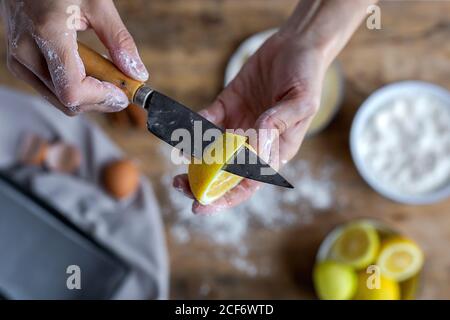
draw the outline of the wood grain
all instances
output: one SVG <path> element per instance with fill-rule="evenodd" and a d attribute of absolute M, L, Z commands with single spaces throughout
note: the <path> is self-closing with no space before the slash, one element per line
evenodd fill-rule
<path fill-rule="evenodd" d="M 326 232 L 339 221 L 363 216 L 383 219 L 418 241 L 425 251 L 427 258 L 420 298 L 450 298 L 450 256 L 447 251 L 450 241 L 450 200 L 427 206 L 405 206 L 388 201 L 370 189 L 357 173 L 350 156 L 348 139 L 351 122 L 358 107 L 369 94 L 382 85 L 399 80 L 412 79 L 430 81 L 450 89 L 450 1 L 393 1 L 382 3 L 382 30 L 369 30 L 362 26 L 339 57 L 345 73 L 347 87 L 341 112 L 327 130 L 305 142 L 298 157 L 320 166 L 326 160 L 335 162 L 339 169 L 335 177 L 340 204 L 330 212 L 318 215 L 311 225 L 295 225 L 285 231 L 272 231 L 254 226 L 249 230 L 250 240 L 249 259 L 266 264 L 271 271 L 268 275 L 252 277 L 238 271 L 229 264 L 209 258 L 218 252 L 226 253 L 228 249 L 195 239 L 187 245 L 180 245 L 167 233 L 171 264 L 171 297 L 177 298 L 313 298 L 308 272 L 315 247 Z M 145 63 L 149 68 L 151 85 L 197 110 L 209 104 L 221 90 L 225 65 L 229 57 L 243 39 L 256 32 L 281 25 L 296 4 L 295 0 L 248 0 L 244 1 L 226 0 L 121 0 L 116 2 L 124 20 L 137 42 Z M 164 159 L 158 154 L 158 141 L 144 132 L 110 127 L 102 117 L 94 116 L 106 131 L 129 155 L 139 160 L 146 175 L 153 181 L 161 202 L 168 190 L 161 189 L 159 181 L 165 170 Z M 28 90 L 25 85 L 11 77 L 2 63 L 0 67 L 0 81 L 13 87 Z M 92 33 L 83 35 L 82 39 L 98 50 L 102 49 Z M 168 231 L 172 222 L 165 216 Z M 5 51 L 3 47 L 0 56 L 5 60 Z M 203 290 L 206 283 L 208 290 Z"/>

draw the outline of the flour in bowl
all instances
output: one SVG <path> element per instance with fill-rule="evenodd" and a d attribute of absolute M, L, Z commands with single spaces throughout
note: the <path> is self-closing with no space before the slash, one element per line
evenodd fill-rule
<path fill-rule="evenodd" d="M 450 106 L 438 97 L 433 95 L 418 92 L 400 96 L 387 102 L 375 112 L 369 118 L 359 138 L 357 147 L 363 161 L 371 173 L 373 177 L 394 191 L 399 193 L 413 195 L 427 194 L 440 188 L 450 183 Z"/>

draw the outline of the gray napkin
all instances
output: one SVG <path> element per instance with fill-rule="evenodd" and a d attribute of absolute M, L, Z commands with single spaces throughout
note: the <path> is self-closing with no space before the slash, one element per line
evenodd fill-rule
<path fill-rule="evenodd" d="M 9 170 L 16 181 L 25 185 L 76 224 L 114 252 L 129 264 L 132 270 L 115 297 L 117 299 L 166 299 L 168 295 L 168 270 L 167 255 L 160 211 L 150 183 L 141 177 L 139 191 L 131 198 L 118 202 L 102 191 L 99 185 L 100 171 L 104 164 L 121 156 L 121 152 L 97 127 L 82 116 L 69 118 L 43 100 L 0 87 L 0 168 Z M 39 168 L 15 168 L 20 140 L 24 133 L 33 133 L 50 140 L 60 140 L 76 146 L 81 150 L 83 157 L 82 165 L 79 171 L 73 175 L 46 172 Z"/>

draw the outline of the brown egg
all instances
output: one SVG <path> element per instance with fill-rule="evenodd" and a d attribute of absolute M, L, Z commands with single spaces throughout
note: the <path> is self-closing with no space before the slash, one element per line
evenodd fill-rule
<path fill-rule="evenodd" d="M 47 154 L 48 148 L 48 142 L 39 136 L 31 133 L 27 133 L 22 137 L 19 154 L 19 160 L 22 164 L 29 165 L 34 165 L 38 166 L 42 165 Z"/>
<path fill-rule="evenodd" d="M 114 161 L 108 164 L 103 168 L 102 175 L 102 180 L 103 186 L 108 193 L 115 198 L 120 200 L 126 198 L 136 192 L 139 184 L 139 171 L 136 165 L 131 160 L 123 159 L 122 160 Z"/>
<path fill-rule="evenodd" d="M 45 163 L 48 169 L 52 171 L 60 172 L 65 173 L 73 173 L 78 170 L 81 164 L 81 154 L 77 147 L 60 142 L 53 144 L 49 147 L 45 160 Z"/>

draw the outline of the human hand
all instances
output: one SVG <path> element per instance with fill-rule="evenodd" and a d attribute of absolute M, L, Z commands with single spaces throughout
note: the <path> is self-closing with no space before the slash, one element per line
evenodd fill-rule
<path fill-rule="evenodd" d="M 204 117 L 225 129 L 244 129 L 255 128 L 259 134 L 257 144 L 253 146 L 261 157 L 276 169 L 291 159 L 297 152 L 307 131 L 309 125 L 319 105 L 322 81 L 329 62 L 320 50 L 294 38 L 286 32 L 278 32 L 269 39 L 248 61 L 237 76 L 223 91 L 212 105 L 200 112 Z M 194 213 L 208 214 L 238 205 L 249 198 L 259 188 L 260 183 L 245 178 L 238 186 L 210 205 L 204 206 L 194 200 L 193 209 Z M 184 192 L 187 196 L 192 197 L 188 182 L 187 175 L 181 175 L 174 178 L 173 184 L 175 188 Z"/>
<path fill-rule="evenodd" d="M 264 44 L 248 61 L 234 80 L 226 87 L 213 104 L 202 112 L 203 116 L 225 129 L 242 129 L 255 128 L 267 134 L 259 134 L 258 141 L 255 147 L 260 156 L 276 169 L 288 162 L 297 153 L 309 126 L 319 106 L 323 79 L 327 68 L 348 41 L 365 16 L 368 8 L 379 0 L 360 0 L 356 1 L 338 0 L 333 1 L 317 0 L 302 0 L 284 26 Z M 252 180 L 244 179 L 238 186 L 210 205 L 204 207 L 194 200 L 193 209 L 194 213 L 207 214 L 235 206 L 246 200 L 259 188 L 260 184 Z M 193 199 L 186 175 L 174 177 L 173 186 Z"/>
<path fill-rule="evenodd" d="M 127 75 L 139 81 L 147 81 L 148 73 L 139 56 L 135 43 L 123 23 L 114 5 L 112 0 L 98 0 L 94 1 L 84 0 L 1 0 L 2 11 L 7 33 L 7 61 L 8 67 L 13 74 L 31 85 L 44 97 L 60 110 L 70 116 L 87 111 L 114 112 L 127 107 L 129 103 L 128 98 L 119 88 L 108 82 L 102 82 L 94 78 L 87 76 L 82 62 L 78 53 L 77 38 L 77 32 L 92 28 L 106 47 L 114 64 Z M 68 7 L 77 5 L 80 11 L 79 23 L 68 24 Z"/>

